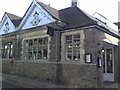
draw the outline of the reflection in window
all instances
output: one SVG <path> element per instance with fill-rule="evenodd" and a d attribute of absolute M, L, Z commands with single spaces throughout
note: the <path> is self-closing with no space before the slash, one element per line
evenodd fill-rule
<path fill-rule="evenodd" d="M 113 73 L 113 65 L 112 62 L 113 64 L 113 60 L 112 57 L 113 59 L 112 53 L 112 49 L 107 49 L 106 52 L 107 64 L 107 73 Z"/>
<path fill-rule="evenodd" d="M 42 38 L 27 40 L 25 40 L 25 46 L 24 44 L 25 48 L 24 46 L 25 50 L 25 59 L 37 59 L 46 60 L 48 57 L 48 38 L 46 37 L 47 38 Z"/>
<path fill-rule="evenodd" d="M 77 60 L 75 61 L 80 60 L 80 34 L 73 34 L 75 35 L 70 35 L 66 36 L 65 40 L 66 42 L 66 48 L 65 53 L 66 51 L 65 55 L 66 53 L 65 57 L 66 55 L 66 60 Z"/>
<path fill-rule="evenodd" d="M 9 58 L 7 59 L 12 58 L 13 48 L 13 43 L 11 42 L 7 43 L 3 43 L 2 48 L 3 46 L 2 51 L 2 58 Z"/>
<path fill-rule="evenodd" d="M 66 36 L 66 44 L 71 44 L 72 42 L 72 35 L 68 35 L 70 36 Z"/>

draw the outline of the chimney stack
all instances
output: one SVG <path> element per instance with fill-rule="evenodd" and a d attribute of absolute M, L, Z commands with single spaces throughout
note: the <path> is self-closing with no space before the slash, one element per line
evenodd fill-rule
<path fill-rule="evenodd" d="M 79 2 L 78 4 L 78 0 L 72 0 L 71 6 L 74 7 L 74 6 L 78 6 Z"/>

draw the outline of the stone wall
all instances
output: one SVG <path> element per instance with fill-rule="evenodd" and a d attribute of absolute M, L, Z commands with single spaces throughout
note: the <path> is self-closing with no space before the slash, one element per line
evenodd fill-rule
<path fill-rule="evenodd" d="M 58 78 L 59 83 L 65 85 L 69 87 L 76 88 L 93 88 L 97 87 L 97 82 L 98 84 L 97 79 L 97 72 L 96 65 L 92 65 L 73 63 L 69 64 L 71 63 L 64 64 L 66 63 L 62 64 L 64 63 L 58 65 L 59 69 Z"/>
<path fill-rule="evenodd" d="M 92 88 L 97 87 L 98 83 L 98 70 L 96 64 L 96 58 L 95 56 L 96 52 L 94 51 L 94 47 L 97 46 L 98 42 L 94 42 L 95 38 L 93 35 L 95 30 L 93 29 L 90 30 L 90 33 L 88 30 L 84 32 L 83 29 L 78 29 L 74 31 L 73 32 L 73 33 L 77 32 L 80 33 L 81 39 L 81 56 L 80 61 L 76 62 L 66 62 L 63 57 L 63 51 L 60 49 L 65 46 L 61 44 L 63 40 L 63 38 L 61 38 L 62 35 L 63 34 L 57 31 L 53 33 L 55 34 L 52 36 L 47 35 L 47 30 L 48 29 L 44 28 L 40 30 L 38 28 L 34 29 L 34 32 L 25 31 L 21 32 L 20 37 L 20 38 L 22 42 L 21 46 L 22 48 L 21 55 L 24 55 L 23 47 L 23 43 L 24 39 L 27 39 L 37 37 L 44 35 L 50 36 L 49 37 L 49 60 L 46 62 L 34 60 L 24 60 L 24 56 L 20 56 L 22 60 L 18 60 L 17 63 L 13 64 L 11 64 L 11 62 L 7 60 L 4 60 L 3 63 L 3 73 L 7 73 L 12 75 L 16 75 L 25 77 L 32 78 L 39 80 L 45 81 L 49 81 L 54 83 L 66 85 L 66 86 L 75 88 L 76 87 L 84 88 L 85 87 L 87 88 L 94 87 Z M 92 61 L 94 61 L 90 64 L 86 64 L 84 58 L 84 56 L 85 52 L 89 52 L 93 54 L 92 57 L 93 55 Z M 72 35 L 72 32 L 71 33 Z"/>
<path fill-rule="evenodd" d="M 10 61 L 6 60 L 5 60 L 1 63 L 3 64 L 2 71 L 3 69 L 3 73 L 8 73 L 6 74 L 21 76 L 29 78 L 36 79 L 41 81 L 48 82 L 48 81 L 51 82 L 68 86 L 69 87 L 76 88 L 80 87 L 78 88 L 93 88 L 97 87 L 97 70 L 96 65 L 81 64 L 75 63 L 66 63 L 68 64 L 62 63 L 57 63 L 59 64 L 52 62 L 48 62 L 32 61 L 17 61 L 17 62 L 13 64 L 12 65 Z M 58 70 L 57 72 L 55 71 Z"/>
<path fill-rule="evenodd" d="M 102 57 L 103 59 L 103 56 L 101 52 L 101 51 L 103 47 L 103 43 L 104 33 L 96 28 L 90 28 L 86 30 L 84 30 L 85 32 L 85 53 L 91 53 L 92 55 L 92 64 L 95 64 L 97 66 L 93 68 L 97 68 L 97 73 L 96 74 L 98 78 L 97 77 L 98 83 L 97 82 L 98 86 L 99 87 L 103 86 L 103 66 L 99 67 L 98 68 L 97 62 L 98 64 L 98 60 L 99 56 L 103 61 Z"/>
<path fill-rule="evenodd" d="M 53 36 L 51 36 L 47 34 L 47 29 L 45 28 L 40 29 L 42 30 L 38 30 L 41 28 L 37 28 L 30 31 L 24 31 L 20 32 L 20 39 L 22 43 L 21 46 L 21 60 L 18 60 L 17 63 L 13 64 L 8 60 L 3 60 L 2 65 L 3 63 L 3 73 L 8 73 L 8 74 L 21 76 L 35 79 L 39 80 L 52 82 L 54 83 L 66 85 L 66 86 L 71 87 L 89 88 L 93 87 L 102 87 L 103 83 L 103 67 L 98 67 L 97 64 L 98 57 L 101 57 L 102 59 L 102 53 L 100 52 L 102 49 L 104 45 L 103 42 L 104 37 L 105 39 L 104 33 L 99 30 L 96 28 L 82 29 L 72 30 L 72 32 L 66 31 L 64 32 L 55 31 Z M 50 37 L 49 38 L 49 60 L 45 61 L 31 60 L 24 60 L 23 42 L 25 39 L 41 37 L 42 35 Z M 76 62 L 66 62 L 63 54 L 64 50 L 62 47 L 64 47 L 64 42 L 63 44 L 64 37 L 63 39 L 62 34 L 64 33 L 66 32 L 70 34 L 77 32 L 80 33 L 81 39 L 81 56 L 80 61 Z M 92 55 L 92 63 L 85 63 L 85 53 L 91 53 Z"/>
<path fill-rule="evenodd" d="M 2 72 L 5 73 L 12 75 L 22 76 L 24 77 L 31 78 L 44 81 L 49 81 L 51 82 L 56 83 L 56 65 L 57 64 L 48 62 L 32 61 L 18 61 L 15 63 L 11 63 L 11 62 L 7 60 L 3 60 L 2 65 Z"/>

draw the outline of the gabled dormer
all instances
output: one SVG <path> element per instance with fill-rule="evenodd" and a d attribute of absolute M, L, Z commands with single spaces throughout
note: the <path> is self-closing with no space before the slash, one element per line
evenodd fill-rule
<path fill-rule="evenodd" d="M 49 6 L 35 0 L 33 0 L 31 4 L 23 17 L 23 18 L 19 26 L 19 29 L 22 30 L 23 30 L 36 27 L 48 24 L 56 21 L 56 19 L 60 19 L 58 17 L 58 11 L 55 9 Z"/>
<path fill-rule="evenodd" d="M 5 34 L 16 31 L 16 28 L 19 26 L 21 19 L 22 18 L 15 15 L 5 12 L 5 13 L 1 21 L 0 26 L 0 35 L 3 34 Z"/>

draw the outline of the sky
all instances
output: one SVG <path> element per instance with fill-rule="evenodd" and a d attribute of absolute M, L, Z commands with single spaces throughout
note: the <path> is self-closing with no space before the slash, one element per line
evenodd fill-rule
<path fill-rule="evenodd" d="M 111 21 L 113 22 L 117 22 L 118 20 L 118 3 L 120 0 L 79 0 L 79 8 L 83 10 L 89 14 L 92 15 L 96 12 L 100 13 L 101 14 L 107 18 Z M 33 0 L 1 0 L 0 3 L 0 22 L 5 12 L 8 12 L 16 15 L 22 17 L 25 13 Z M 71 0 L 37 0 L 44 3 L 48 5 L 50 4 L 50 6 L 58 10 L 66 8 L 71 6 Z"/>

